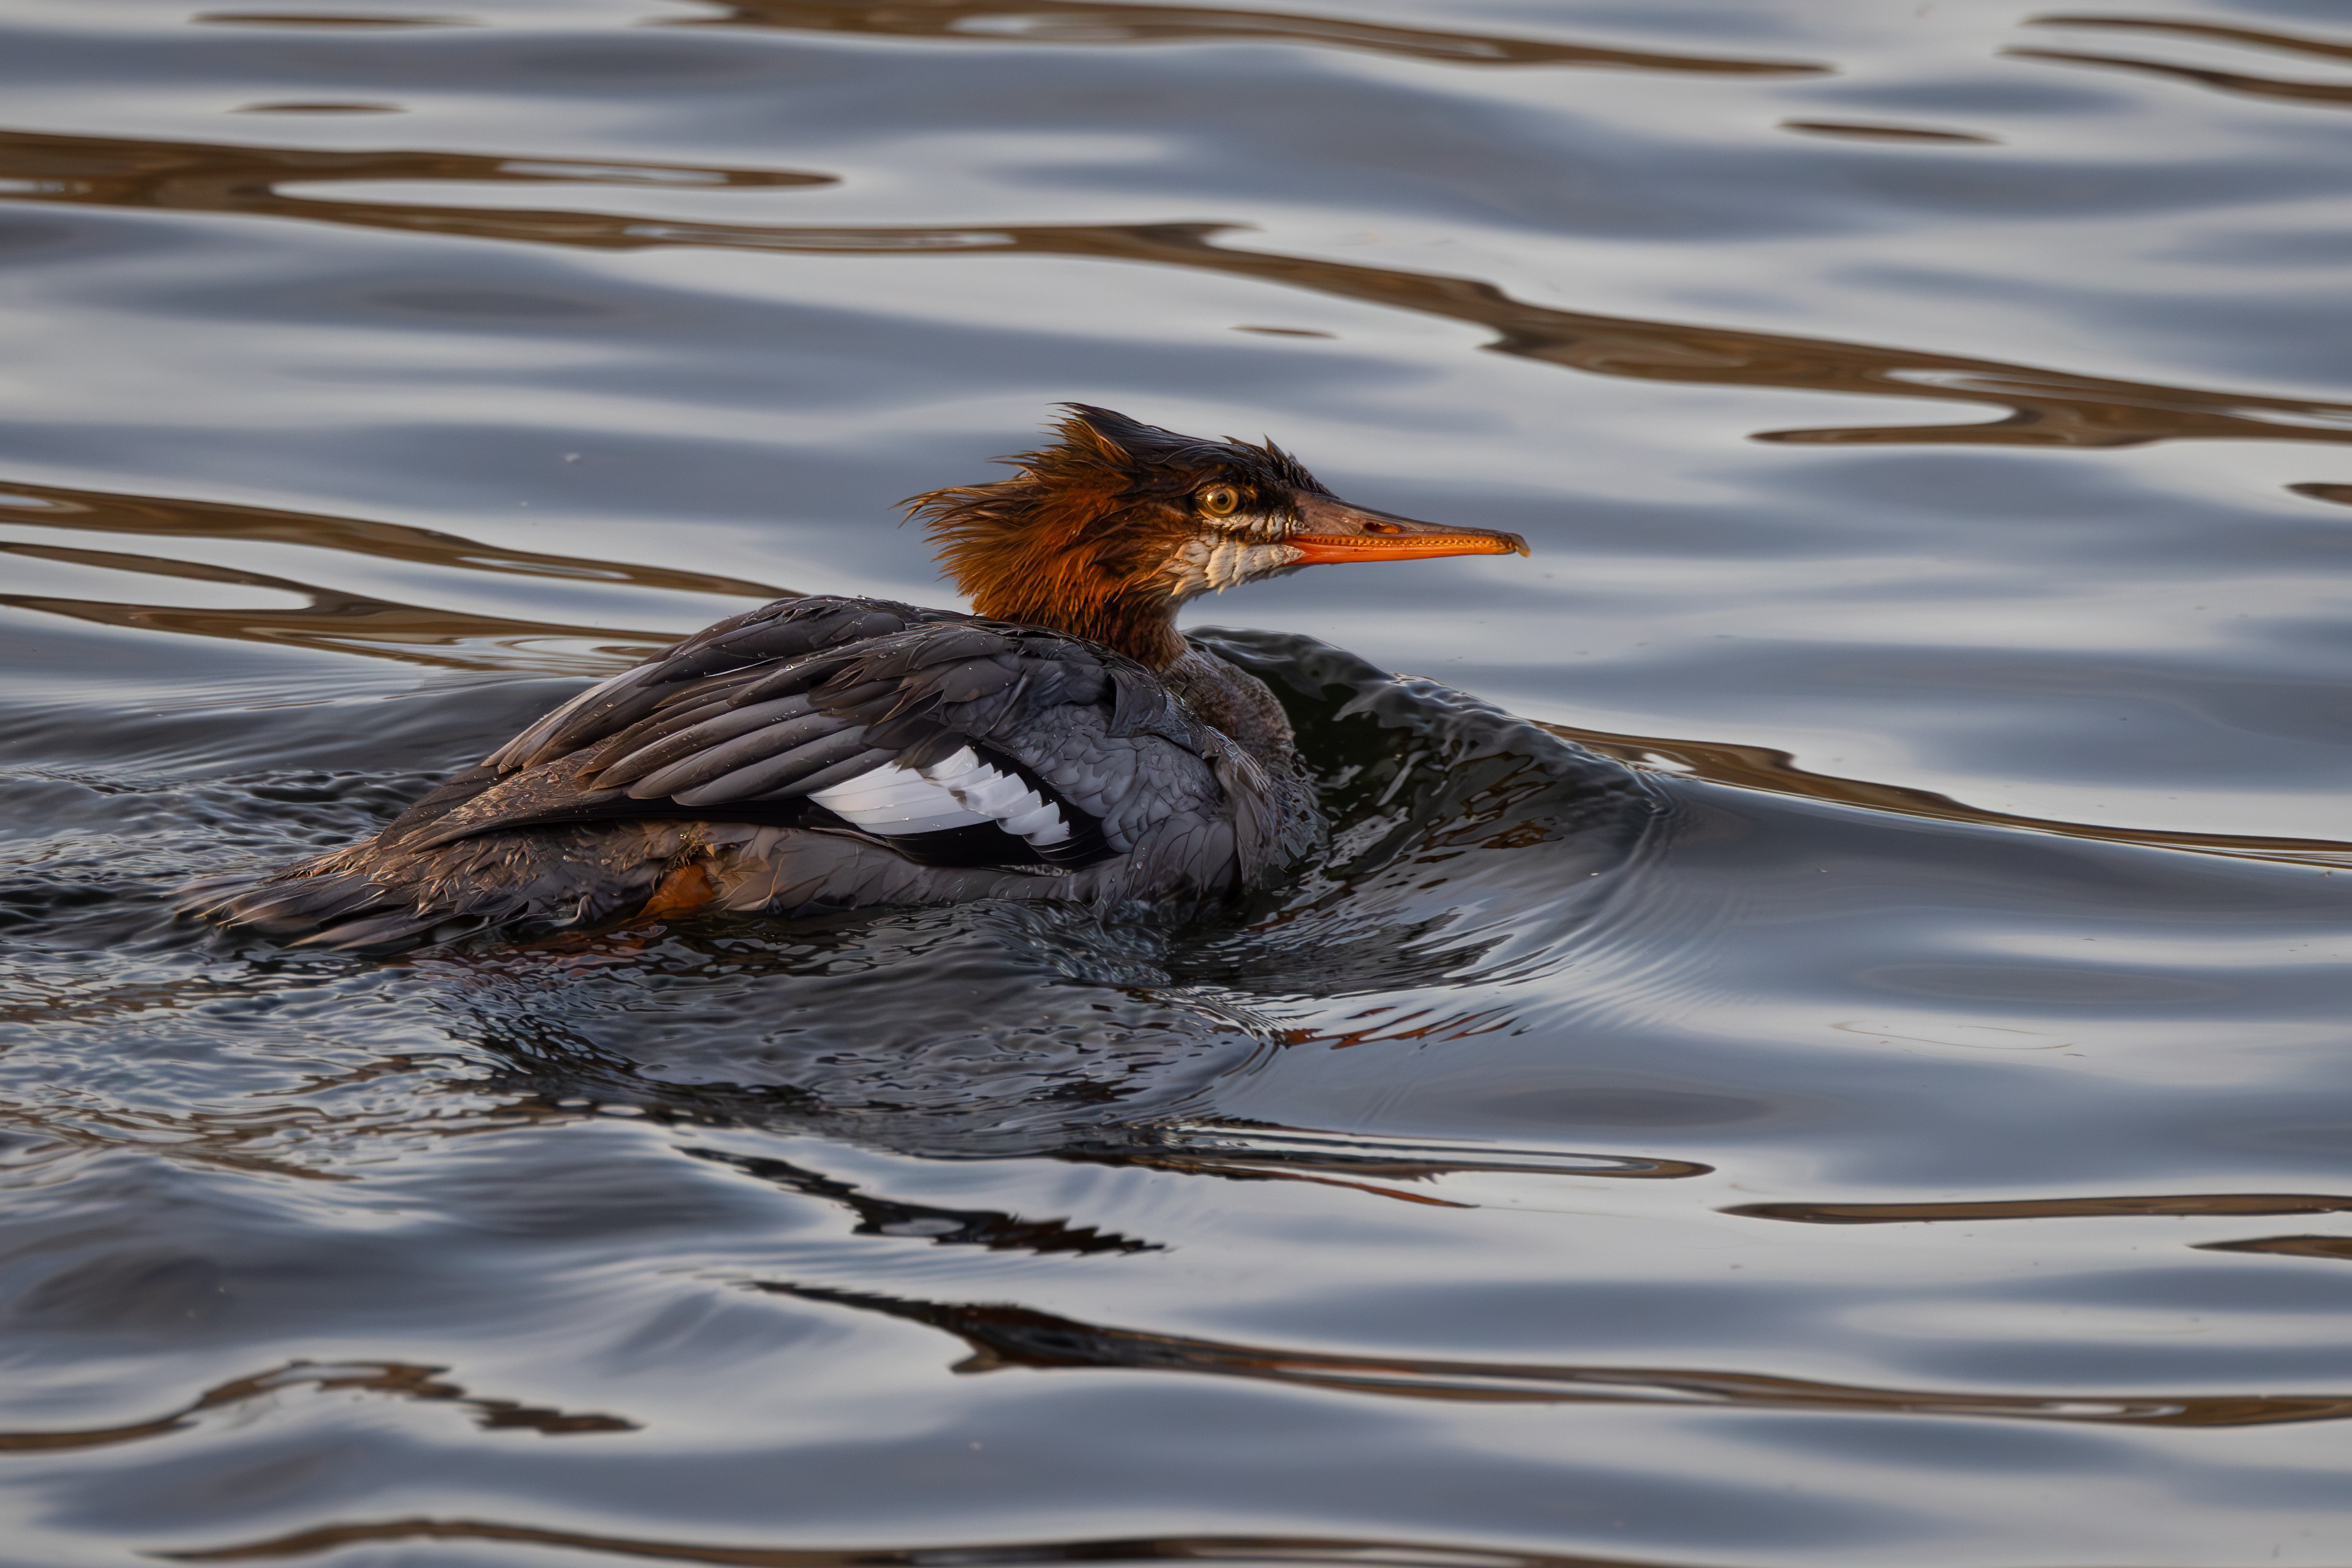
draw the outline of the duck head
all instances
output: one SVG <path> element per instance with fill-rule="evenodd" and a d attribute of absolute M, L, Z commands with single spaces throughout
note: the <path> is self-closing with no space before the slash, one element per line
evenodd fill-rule
<path fill-rule="evenodd" d="M 1179 606 L 1199 595 L 1318 564 L 1529 552 L 1517 534 L 1427 523 L 1345 503 L 1276 446 L 1185 437 L 1097 406 L 1071 404 L 1051 447 L 1003 460 L 1018 471 L 1001 482 L 933 490 L 903 503 L 938 542 L 940 560 L 981 616 L 1069 632 L 1108 645 L 1152 668 L 1164 668 L 1185 651 L 1173 622 Z"/>

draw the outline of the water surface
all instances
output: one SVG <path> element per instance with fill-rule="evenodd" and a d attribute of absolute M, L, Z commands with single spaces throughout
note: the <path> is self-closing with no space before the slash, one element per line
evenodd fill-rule
<path fill-rule="evenodd" d="M 9 1563 L 710 1563 L 901 1568 L 1162 1560 L 1448 1568 L 2340 1563 L 2352 1552 L 2352 983 L 2345 765 L 2352 732 L 2352 403 L 2341 295 L 2352 221 L 2352 19 L 2323 0 L 2197 0 L 2093 12 L 1933 0 L 1356 0 L 1284 10 L 1062 0 L 289 0 L 288 6 L 8 0 L 0 15 L 0 1460 Z M 1023 447 L 1062 398 L 1208 434 L 1273 435 L 1351 500 L 1529 537 L 1535 556 L 1299 574 L 1196 615 L 1294 706 L 1338 833 L 1297 883 L 1194 921 L 978 906 L 814 922 L 701 921 L 534 947 L 298 959 L 173 924 L 173 889 L 362 835 L 588 679 L 779 593 L 950 598 L 892 503 Z"/>

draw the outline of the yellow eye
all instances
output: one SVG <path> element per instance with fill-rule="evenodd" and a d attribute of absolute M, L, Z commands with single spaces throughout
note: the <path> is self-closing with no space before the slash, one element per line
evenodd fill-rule
<path fill-rule="evenodd" d="M 1200 508 L 1206 514 L 1214 517 L 1231 516 L 1240 506 L 1241 499 L 1237 490 L 1230 485 L 1216 485 L 1201 491 L 1197 499 Z"/>

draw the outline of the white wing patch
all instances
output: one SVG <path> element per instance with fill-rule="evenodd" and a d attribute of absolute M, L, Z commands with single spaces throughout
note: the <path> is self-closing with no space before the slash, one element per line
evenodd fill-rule
<path fill-rule="evenodd" d="M 1018 777 L 991 767 L 966 746 L 941 762 L 918 770 L 887 763 L 812 794 L 809 798 L 868 832 L 885 836 L 901 836 L 945 830 L 992 821 L 1004 830 L 1040 848 L 1067 841 L 1071 832 L 1059 809 Z"/>

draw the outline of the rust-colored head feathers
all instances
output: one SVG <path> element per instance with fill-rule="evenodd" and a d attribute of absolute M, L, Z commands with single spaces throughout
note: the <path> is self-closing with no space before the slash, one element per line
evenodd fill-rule
<path fill-rule="evenodd" d="M 1293 458 L 1276 446 L 1181 436 L 1099 407 L 1071 404 L 1054 446 L 1003 460 L 1018 469 L 1010 479 L 927 492 L 904 503 L 938 542 L 940 563 L 983 616 L 1074 632 L 1160 668 L 1182 655 L 1184 646 L 1173 625 L 1176 608 L 1196 594 L 1326 561 L 1397 559 L 1465 553 L 1527 552 L 1518 536 L 1465 529 L 1444 529 L 1341 503 Z"/>

